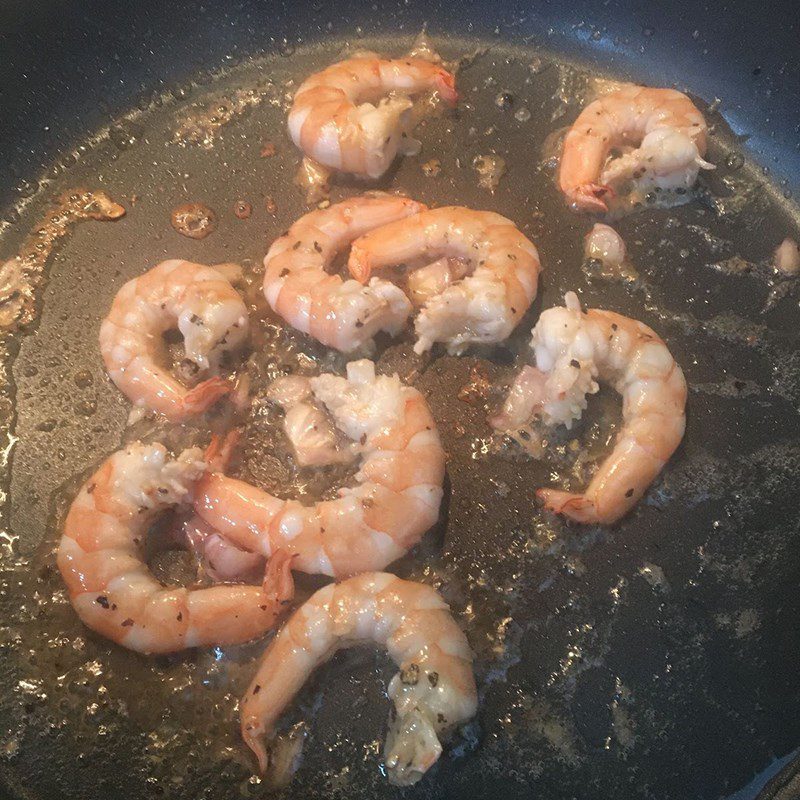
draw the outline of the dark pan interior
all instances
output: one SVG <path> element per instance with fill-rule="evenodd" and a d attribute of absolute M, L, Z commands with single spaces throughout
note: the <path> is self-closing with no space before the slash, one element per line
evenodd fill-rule
<path fill-rule="evenodd" d="M 0 774 L 11 796 L 39 798 L 258 797 L 266 793 L 238 736 L 234 704 L 264 643 L 150 660 L 125 652 L 82 630 L 65 598 L 50 555 L 59 519 L 79 477 L 121 443 L 128 405 L 104 375 L 96 344 L 99 321 L 121 283 L 167 256 L 242 263 L 254 281 L 267 244 L 306 208 L 291 181 L 299 158 L 285 134 L 284 85 L 354 48 L 401 52 L 428 19 L 431 34 L 448 58 L 488 48 L 458 76 L 464 99 L 458 113 L 431 121 L 422 133 L 423 155 L 400 163 L 390 184 L 425 202 L 491 208 L 512 217 L 539 246 L 546 269 L 537 302 L 508 345 L 459 357 L 414 358 L 409 336 L 378 347 L 379 369 L 399 372 L 428 396 L 450 457 L 443 520 L 395 571 L 436 585 L 451 605 L 475 649 L 481 708 L 477 719 L 409 796 L 429 797 L 714 798 L 730 795 L 800 744 L 800 707 L 794 666 L 800 635 L 797 475 L 800 471 L 798 309 L 791 287 L 771 311 L 762 311 L 777 282 L 767 263 L 783 236 L 799 237 L 797 208 L 789 195 L 798 185 L 796 62 L 788 61 L 791 26 L 752 25 L 748 62 L 723 48 L 724 34 L 744 30 L 751 6 L 735 5 L 709 23 L 709 11 L 687 6 L 677 20 L 627 4 L 524 11 L 503 5 L 409 6 L 348 13 L 324 2 L 308 8 L 244 4 L 217 10 L 180 6 L 74 12 L 63 7 L 58 30 L 48 30 L 50 4 L 31 4 L 7 60 L 28 76 L 26 92 L 7 91 L 26 137 L 3 141 L 5 168 L 16 172 L 0 189 L 48 175 L 3 234 L 0 256 L 12 255 L 54 194 L 79 185 L 105 189 L 128 209 L 122 221 L 78 225 L 53 258 L 37 325 L 22 339 L 3 342 L 13 356 L 13 438 L 0 593 Z M 554 478 L 569 480 L 570 459 L 538 464 L 492 446 L 485 416 L 513 374 L 540 309 L 558 303 L 568 289 L 579 289 L 584 302 L 636 316 L 665 337 L 691 386 L 685 442 L 635 513 L 611 529 L 577 528 L 542 515 L 533 502 L 533 488 Z M 581 268 L 581 238 L 592 222 L 564 211 L 541 147 L 547 135 L 575 118 L 589 79 L 585 71 L 680 85 L 712 105 L 706 112 L 714 128 L 710 157 L 720 168 L 703 180 L 697 201 L 677 209 L 647 209 L 618 224 L 642 279 L 633 287 L 589 281 Z M 379 768 L 391 667 L 382 654 L 357 649 L 339 655 L 317 674 L 285 719 L 310 723 L 304 761 L 284 797 L 396 797 Z M 281 370 L 341 369 L 344 361 L 266 317 L 263 354 L 252 366 L 256 389 Z M 242 471 L 266 487 L 300 493 L 304 480 L 281 457 L 272 419 L 252 415 Z M 262 101 L 223 128 L 210 149 L 170 142 L 181 118 L 224 103 L 240 87 L 257 88 Z M 205 201 L 220 214 L 219 230 L 201 243 L 181 237 L 169 227 L 169 210 L 186 201 Z M 578 435 L 596 445 L 619 423 L 614 397 L 602 395 Z M 505 157 L 509 168 L 494 195 L 478 186 L 472 158 L 489 153 Z M 46 42 L 65 48 L 61 83 L 40 57 Z M 143 108 L 118 118 L 110 137 L 86 135 L 136 104 Z M 251 219 L 239 221 L 232 212 L 237 199 L 253 204 Z M 441 175 L 424 177 L 420 163 L 440 158 Z M 263 141 L 276 143 L 276 157 L 258 158 Z M 744 275 L 730 271 L 735 255 L 750 264 Z M 334 200 L 358 190 L 353 184 L 334 187 Z M 510 109 L 494 102 L 503 91 L 514 97 Z M 101 66 L 103 94 L 91 94 Z M 278 205 L 274 216 L 264 209 L 267 195 Z"/>

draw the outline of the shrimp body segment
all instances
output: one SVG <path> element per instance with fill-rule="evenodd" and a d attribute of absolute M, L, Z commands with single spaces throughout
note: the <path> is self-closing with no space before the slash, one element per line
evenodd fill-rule
<path fill-rule="evenodd" d="M 270 557 L 278 547 L 294 555 L 293 569 L 339 577 L 384 567 L 407 552 L 438 519 L 446 458 L 426 399 L 414 388 L 402 385 L 397 376 L 375 376 L 374 363 L 364 360 L 347 364 L 347 378 L 326 374 L 309 380 L 316 402 L 329 413 L 338 429 L 351 440 L 361 459 L 353 487 L 340 489 L 338 498 L 306 506 L 294 500 L 283 500 L 246 483 L 218 473 L 209 473 L 200 480 L 194 510 L 225 537 L 240 547 Z"/>
<path fill-rule="evenodd" d="M 66 584 L 73 607 L 87 627 L 130 649 L 145 653 L 169 653 L 189 647 L 241 643 L 269 631 L 294 593 L 288 555 L 281 553 L 271 560 L 262 586 L 224 585 L 195 590 L 162 586 L 150 572 L 141 552 L 145 536 L 156 515 L 170 506 L 188 502 L 195 483 L 206 469 L 201 450 L 192 447 L 173 460 L 161 444 L 144 444 L 136 442 L 108 458 L 80 490 L 67 515 L 56 561 Z"/>
<path fill-rule="evenodd" d="M 316 667 L 328 660 L 337 650 L 369 641 L 385 648 L 400 670 L 390 681 L 387 693 L 394 706 L 389 718 L 389 730 L 385 746 L 385 762 L 390 782 L 402 786 L 415 784 L 441 755 L 440 739 L 474 716 L 478 704 L 472 666 L 472 653 L 464 635 L 451 616 L 447 604 L 433 588 L 384 573 L 365 573 L 349 580 L 322 588 L 297 610 L 268 646 L 240 707 L 242 736 L 257 755 L 262 772 L 270 762 L 264 739 L 271 740 L 277 720 Z"/>
<path fill-rule="evenodd" d="M 565 137 L 560 163 L 559 184 L 569 204 L 581 210 L 603 212 L 608 210 L 607 200 L 619 192 L 624 183 L 632 183 L 644 193 L 650 190 L 684 193 L 694 184 L 700 169 L 714 169 L 705 159 L 707 126 L 702 114 L 686 95 L 673 89 L 651 88 L 627 84 L 591 102 L 581 113 Z M 622 156 L 609 161 L 609 156 L 616 150 L 622 150 Z"/>
<path fill-rule="evenodd" d="M 107 371 L 116 385 L 134 404 L 158 411 L 174 421 L 181 421 L 208 408 L 229 390 L 228 384 L 215 373 L 226 354 L 242 345 L 247 338 L 249 321 L 245 303 L 227 279 L 218 269 L 182 260 L 169 260 L 161 263 L 141 276 L 126 283 L 118 292 L 100 329 L 100 349 Z M 182 365 L 188 373 L 201 376 L 212 375 L 191 388 L 185 388 L 164 365 L 166 358 L 163 334 L 176 327 L 183 336 L 186 358 Z"/>
<path fill-rule="evenodd" d="M 420 290 L 421 286 L 412 283 L 412 293 L 427 298 L 415 322 L 417 340 L 415 351 L 419 354 L 430 349 L 435 342 L 444 342 L 451 353 L 458 353 L 471 343 L 493 343 L 506 339 L 529 307 L 537 293 L 540 262 L 537 249 L 510 220 L 496 213 L 453 206 L 429 210 L 369 232 L 353 243 L 348 264 L 351 274 L 363 283 L 369 280 L 374 271 L 397 265 L 421 266 L 427 276 L 422 286 L 442 286 L 442 292 L 435 294 Z M 451 272 L 442 276 L 442 260 L 452 259 L 469 274 L 460 271 L 452 281 Z"/>
<path fill-rule="evenodd" d="M 370 178 L 379 178 L 392 163 L 412 122 L 408 115 L 412 105 L 409 97 L 433 91 L 451 106 L 457 99 L 453 75 L 436 63 L 421 58 L 385 59 L 370 53 L 346 59 L 310 76 L 297 90 L 288 118 L 289 132 L 294 142 L 306 155 L 328 168 Z"/>
<path fill-rule="evenodd" d="M 613 523 L 627 513 L 637 502 L 677 448 L 684 434 L 687 388 L 683 373 L 664 343 L 650 328 L 637 321 L 609 311 L 592 309 L 582 312 L 576 295 L 571 292 L 566 295 L 566 307 L 556 307 L 543 312 L 533 332 L 532 344 L 537 366 L 524 368 L 510 394 L 505 410 L 491 422 L 495 427 L 509 431 L 521 422 L 520 412 L 538 417 L 545 427 L 564 424 L 569 429 L 587 406 L 586 396 L 598 391 L 598 380 L 610 384 L 623 397 L 623 423 L 612 452 L 601 465 L 583 493 L 572 493 L 551 489 L 539 489 L 536 494 L 548 508 L 583 523 Z"/>
<path fill-rule="evenodd" d="M 264 293 L 271 308 L 292 326 L 325 344 L 344 352 L 351 352 L 366 345 L 379 330 L 394 335 L 401 330 L 412 310 L 411 303 L 400 289 L 388 281 L 377 278 L 364 285 L 354 280 L 345 280 L 326 271 L 337 253 L 369 230 L 420 212 L 425 206 L 407 198 L 376 193 L 346 200 L 323 210 L 316 210 L 300 218 L 287 232 L 273 243 L 265 258 Z"/>

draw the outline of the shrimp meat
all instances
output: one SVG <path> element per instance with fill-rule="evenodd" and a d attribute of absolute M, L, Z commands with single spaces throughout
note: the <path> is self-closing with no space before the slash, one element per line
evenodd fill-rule
<path fill-rule="evenodd" d="M 294 594 L 289 555 L 279 550 L 272 554 L 262 586 L 224 585 L 201 589 L 166 588 L 153 577 L 143 558 L 143 541 L 156 515 L 173 505 L 190 503 L 195 484 L 207 469 L 200 449 L 192 448 L 171 459 L 163 445 L 135 442 L 110 456 L 81 488 L 67 515 L 56 559 L 73 605 L 81 620 L 90 628 L 117 643 L 141 653 L 168 653 L 191 647 L 240 643 L 261 635 L 272 627 Z"/>
<path fill-rule="evenodd" d="M 536 416 L 546 428 L 564 424 L 569 429 L 587 406 L 586 396 L 598 391 L 598 379 L 608 383 L 623 397 L 623 423 L 612 452 L 602 464 L 583 493 L 573 493 L 552 489 L 539 489 L 536 494 L 548 508 L 583 523 L 612 523 L 624 516 L 637 502 L 680 444 L 685 428 L 686 383 L 682 372 L 664 343 L 650 328 L 639 322 L 609 311 L 592 309 L 582 312 L 577 296 L 571 291 L 565 296 L 566 306 L 549 309 L 542 314 L 534 330 L 531 345 L 535 352 L 536 367 L 526 367 L 513 388 L 502 412 L 489 421 L 496 429 L 511 432 L 527 417 Z"/>
<path fill-rule="evenodd" d="M 249 321 L 245 304 L 224 274 L 214 268 L 182 260 L 169 260 L 161 263 L 144 274 L 126 283 L 116 295 L 109 313 L 100 327 L 100 349 L 107 371 L 116 385 L 136 406 L 156 410 L 174 421 L 182 421 L 207 409 L 229 391 L 229 384 L 216 374 L 225 357 L 243 345 L 247 338 Z M 163 365 L 166 359 L 163 334 L 176 327 L 183 336 L 186 357 L 182 365 L 184 373 L 203 380 L 192 388 L 182 385 Z"/>
<path fill-rule="evenodd" d="M 367 233 L 353 243 L 348 264 L 351 274 L 364 284 L 374 271 L 417 261 L 426 265 L 437 264 L 433 275 L 444 288 L 427 299 L 415 322 L 417 341 L 414 349 L 418 354 L 429 350 L 435 342 L 444 342 L 451 353 L 459 353 L 471 343 L 494 343 L 506 339 L 529 307 L 537 293 L 540 262 L 536 247 L 506 218 L 496 213 L 453 206 L 424 211 Z M 470 274 L 459 280 L 441 279 L 441 258 L 458 259 L 468 266 Z M 432 277 L 426 274 L 423 284 Z"/>
<path fill-rule="evenodd" d="M 454 76 L 438 64 L 424 58 L 384 59 L 373 53 L 364 53 L 334 64 L 306 79 L 297 90 L 288 118 L 289 132 L 295 144 L 310 158 L 327 168 L 369 178 L 378 178 L 386 172 L 403 145 L 414 122 L 410 97 L 433 92 L 450 105 L 454 105 L 457 99 Z"/>
<path fill-rule="evenodd" d="M 582 111 L 566 136 L 560 161 L 559 184 L 570 205 L 580 210 L 604 212 L 609 210 L 609 201 L 631 185 L 635 196 L 645 196 L 649 191 L 671 193 L 679 200 L 695 182 L 700 169 L 714 169 L 705 159 L 707 126 L 702 114 L 686 95 L 673 89 L 651 88 L 625 84 L 618 89 L 595 100 Z M 624 153 L 618 158 L 609 158 L 616 149 Z"/>
<path fill-rule="evenodd" d="M 353 352 L 370 344 L 374 335 L 380 331 L 395 335 L 402 329 L 412 310 L 409 300 L 400 289 L 388 281 L 376 277 L 365 286 L 354 280 L 345 280 L 327 271 L 337 253 L 358 237 L 373 229 L 420 212 L 426 206 L 406 198 L 389 194 L 370 193 L 309 213 L 294 223 L 288 232 L 275 241 L 264 259 L 265 270 L 263 290 L 270 307 L 293 327 L 327 345 L 343 352 Z"/>
<path fill-rule="evenodd" d="M 316 402 L 331 418 L 361 457 L 354 487 L 341 489 L 338 498 L 306 506 L 296 501 L 285 501 L 246 483 L 218 473 L 209 473 L 200 480 L 194 510 L 226 538 L 238 546 L 269 558 L 278 547 L 295 555 L 293 569 L 339 577 L 367 570 L 381 569 L 408 551 L 437 520 L 443 492 L 445 457 L 434 420 L 424 398 L 416 389 L 402 384 L 397 376 L 376 376 L 373 362 L 362 360 L 347 364 L 347 378 L 327 374 L 308 380 Z"/>
<path fill-rule="evenodd" d="M 277 720 L 316 667 L 328 660 L 337 650 L 370 641 L 385 648 L 400 670 L 389 682 L 388 695 L 393 704 L 385 747 L 385 763 L 390 782 L 401 787 L 415 784 L 438 759 L 442 751 L 441 739 L 474 716 L 477 708 L 477 694 L 472 668 L 472 653 L 465 636 L 453 619 L 445 602 L 434 589 L 384 573 L 366 573 L 342 582 L 322 588 L 297 610 L 271 642 L 240 705 L 242 737 L 257 756 L 262 772 L 267 769 L 270 759 L 264 740 L 272 741 Z"/>

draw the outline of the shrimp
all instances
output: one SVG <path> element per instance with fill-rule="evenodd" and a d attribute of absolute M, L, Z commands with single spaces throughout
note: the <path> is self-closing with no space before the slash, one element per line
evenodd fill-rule
<path fill-rule="evenodd" d="M 529 307 L 537 292 L 540 261 L 536 247 L 506 218 L 495 213 L 453 206 L 428 210 L 369 232 L 353 243 L 348 264 L 351 274 L 364 284 L 373 271 L 400 264 L 408 266 L 417 261 L 428 266 L 443 257 L 464 260 L 472 273 L 454 282 L 448 280 L 443 291 L 428 298 L 415 322 L 417 341 L 414 349 L 418 354 L 429 350 L 435 342 L 444 342 L 451 353 L 460 353 L 469 343 L 493 343 L 506 339 Z"/>
<path fill-rule="evenodd" d="M 261 586 L 227 585 L 195 590 L 162 586 L 151 574 L 142 556 L 142 545 L 148 529 L 159 512 L 171 506 L 189 502 L 195 484 L 207 468 L 201 450 L 192 447 L 176 458 L 169 457 L 163 445 L 133 443 L 109 457 L 83 486 L 69 509 L 56 559 L 75 611 L 88 627 L 127 648 L 144 653 L 169 653 L 189 647 L 240 643 L 261 635 L 272 627 L 293 595 L 290 557 L 282 551 L 274 552 Z"/>
<path fill-rule="evenodd" d="M 308 78 L 298 89 L 288 116 L 289 132 L 295 144 L 310 158 L 331 169 L 369 178 L 379 178 L 389 168 L 413 123 L 409 112 L 413 105 L 409 97 L 432 91 L 451 106 L 457 102 L 454 76 L 441 66 L 423 58 L 384 59 L 373 53 L 365 53 L 334 64 Z"/>
<path fill-rule="evenodd" d="M 423 396 L 414 388 L 402 385 L 398 377 L 376 376 L 373 362 L 362 360 L 348 363 L 346 378 L 326 374 L 309 380 L 316 402 L 326 409 L 339 429 L 354 443 L 361 457 L 355 487 L 340 489 L 338 498 L 304 506 L 299 502 L 282 500 L 244 482 L 216 473 L 206 474 L 199 482 L 194 511 L 237 546 L 270 558 L 277 547 L 294 554 L 293 569 L 339 577 L 382 568 L 406 553 L 437 520 L 442 497 L 445 457 L 432 415 Z"/>
<path fill-rule="evenodd" d="M 223 273 L 214 268 L 182 260 L 167 260 L 140 276 L 126 283 L 117 294 L 100 329 L 100 349 L 108 373 L 119 389 L 137 406 L 156 410 L 174 421 L 182 421 L 207 409 L 229 391 L 229 384 L 215 374 L 226 356 L 244 343 L 247 337 L 249 320 L 245 303 Z M 189 390 L 162 366 L 166 358 L 163 333 L 176 327 L 183 336 L 186 358 L 181 365 L 191 376 L 212 374 Z"/>
<path fill-rule="evenodd" d="M 268 388 L 267 397 L 285 410 L 284 429 L 293 449 L 296 462 L 301 467 L 322 466 L 353 461 L 357 454 L 354 445 L 344 441 L 345 437 L 336 427 L 326 412 L 315 401 L 309 378 L 296 375 L 276 379 Z"/>
<path fill-rule="evenodd" d="M 344 352 L 351 352 L 367 345 L 378 331 L 382 330 L 394 335 L 402 329 L 412 309 L 410 302 L 400 289 L 388 281 L 376 278 L 364 286 L 353 280 L 342 281 L 342 277 L 325 272 L 337 253 L 367 231 L 424 210 L 425 206 L 407 198 L 386 194 L 372 193 L 335 204 L 326 209 L 314 211 L 300 218 L 287 232 L 273 243 L 265 258 L 264 293 L 271 308 L 292 326 L 325 344 Z"/>
<path fill-rule="evenodd" d="M 337 650 L 370 641 L 384 647 L 400 669 L 390 681 L 387 694 L 393 703 L 385 747 L 385 762 L 390 782 L 401 787 L 416 783 L 442 753 L 441 738 L 473 717 L 477 709 L 477 695 L 472 666 L 473 655 L 464 634 L 453 619 L 445 602 L 433 588 L 380 572 L 364 574 L 320 589 L 293 614 L 265 651 L 255 676 L 239 706 L 243 739 L 257 756 L 262 772 L 269 766 L 269 755 L 263 739 L 273 740 L 276 721 L 316 667 L 328 660 Z"/>
<path fill-rule="evenodd" d="M 633 182 L 643 194 L 652 189 L 683 194 L 694 184 L 700 169 L 714 169 L 705 159 L 707 127 L 702 114 L 685 94 L 671 89 L 649 88 L 627 84 L 589 104 L 581 113 L 566 136 L 560 161 L 559 184 L 569 203 L 581 211 L 604 212 L 608 210 L 606 199 L 614 197 L 625 183 Z M 628 149 L 621 157 L 607 161 L 613 150 Z"/>
<path fill-rule="evenodd" d="M 526 413 L 538 417 L 546 428 L 564 424 L 569 429 L 587 406 L 586 395 L 598 392 L 597 379 L 608 383 L 623 397 L 623 423 L 612 452 L 602 464 L 583 493 L 573 493 L 552 489 L 538 489 L 537 494 L 547 508 L 582 523 L 614 523 L 634 506 L 677 448 L 684 434 L 687 388 L 683 373 L 664 343 L 650 328 L 639 322 L 609 311 L 592 309 L 582 312 L 576 293 L 570 292 L 565 296 L 566 307 L 556 307 L 543 312 L 533 332 L 532 344 L 537 367 L 526 367 L 518 378 L 502 413 L 490 421 L 496 429 L 505 429 L 518 424 Z"/>

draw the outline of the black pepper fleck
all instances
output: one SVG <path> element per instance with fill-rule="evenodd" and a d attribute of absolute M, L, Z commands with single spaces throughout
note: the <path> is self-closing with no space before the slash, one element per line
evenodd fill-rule
<path fill-rule="evenodd" d="M 419 678 L 419 665 L 413 663 L 400 671 L 400 681 L 405 685 L 412 686 L 417 685 Z"/>

